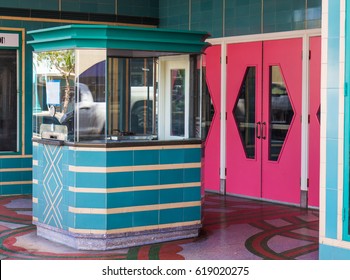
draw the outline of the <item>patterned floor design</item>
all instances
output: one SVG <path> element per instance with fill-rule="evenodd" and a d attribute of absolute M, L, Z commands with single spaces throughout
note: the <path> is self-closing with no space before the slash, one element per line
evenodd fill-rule
<path fill-rule="evenodd" d="M 277 204 L 262 202 L 227 196 L 226 197 L 208 193 L 205 198 L 205 204 L 203 208 L 204 225 L 199 237 L 190 239 L 109 251 L 80 251 L 52 242 L 40 237 L 36 236 L 35 227 L 31 222 L 31 196 L 6 196 L 0 197 L 0 259 L 101 259 L 105 260 L 116 259 L 158 259 L 171 260 L 192 259 L 196 260 L 200 259 L 213 260 L 223 259 L 254 260 L 264 259 L 277 260 L 290 259 L 311 260 L 318 259 L 318 210 L 308 210 Z"/>

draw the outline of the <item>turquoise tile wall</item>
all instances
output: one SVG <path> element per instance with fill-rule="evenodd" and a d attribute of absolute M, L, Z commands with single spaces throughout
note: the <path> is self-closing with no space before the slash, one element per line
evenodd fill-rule
<path fill-rule="evenodd" d="M 35 9 L 48 10 L 58 10 L 58 0 L 41 0 L 33 1 L 13 0 L 0 0 L 0 7 L 13 8 Z"/>
<path fill-rule="evenodd" d="M 329 18 L 328 22 L 328 43 L 327 52 L 328 62 L 327 69 L 328 67 L 327 90 L 327 105 L 326 134 L 326 183 L 325 181 L 326 195 L 325 197 L 326 201 L 325 210 L 326 214 L 325 227 L 325 234 L 327 238 L 337 239 L 338 231 L 338 163 L 339 119 L 339 88 L 344 85 L 339 85 L 340 77 L 339 65 L 340 61 L 340 24 L 339 20 L 340 16 L 340 0 L 328 1 L 328 14 Z"/>
<path fill-rule="evenodd" d="M 223 16 L 223 1 L 201 0 L 191 0 L 191 30 L 202 30 L 210 33 L 211 34 L 221 34 L 223 37 L 223 26 L 222 22 Z"/>
<path fill-rule="evenodd" d="M 158 2 L 163 2 L 159 0 L 129 0 L 127 1 L 118 1 L 117 6 L 118 14 L 121 15 L 135 16 L 150 17 L 158 18 L 159 14 L 159 9 Z"/>
<path fill-rule="evenodd" d="M 159 13 L 160 27 L 174 29 L 178 29 L 189 30 L 189 0 L 159 0 Z"/>
<path fill-rule="evenodd" d="M 345 38 L 345 84 L 347 84 L 347 89 L 344 90 L 345 97 L 344 98 L 345 107 L 344 110 L 344 173 L 344 195 L 343 202 L 346 210 L 344 219 L 343 236 L 345 240 L 350 241 L 350 185 L 349 181 L 350 175 L 350 155 L 349 157 L 350 149 L 350 104 L 349 95 L 350 73 L 350 38 L 349 34 L 350 26 L 350 2 L 346 0 L 346 15 Z"/>
<path fill-rule="evenodd" d="M 129 151 L 94 152 L 71 150 L 67 147 L 58 147 L 39 144 L 34 146 L 33 151 L 34 160 L 39 162 L 34 168 L 34 177 L 37 182 L 34 186 L 35 191 L 33 193 L 38 202 L 33 205 L 34 216 L 42 223 L 67 230 L 71 228 L 90 230 L 111 230 L 147 226 L 156 226 L 160 224 L 200 221 L 200 206 L 190 206 L 180 203 L 191 203 L 200 204 L 201 199 L 200 174 L 200 168 L 171 168 L 163 170 L 165 164 L 172 164 L 201 163 L 201 147 L 170 149 L 165 148 L 145 150 L 137 149 Z M 123 162 L 130 171 L 101 173 L 93 171 L 93 167 L 120 167 Z M 92 172 L 78 172 L 69 170 L 72 165 L 78 168 L 92 167 Z M 134 165 L 138 168 L 155 169 L 142 171 L 132 169 Z M 162 188 L 161 184 L 177 184 L 171 187 Z M 193 183 L 193 186 L 189 185 L 183 188 L 183 183 Z M 117 211 L 121 213 L 106 213 L 106 211 Z M 122 161 L 113 159 L 113 157 L 121 157 Z M 73 191 L 69 187 L 75 187 L 78 191 Z M 135 211 L 132 207 L 143 207 Z M 89 191 L 81 190 L 81 188 L 91 189 Z M 49 211 L 51 204 L 54 211 Z M 159 209 L 163 204 L 166 209 Z M 103 209 L 102 213 L 95 212 Z M 117 189 L 123 187 L 122 191 Z M 53 160 L 53 165 L 49 164 Z M 117 165 L 109 165 L 113 163 Z"/>
<path fill-rule="evenodd" d="M 202 30 L 208 31 L 214 37 L 219 37 L 265 33 L 271 32 L 288 31 L 321 27 L 321 0 L 214 0 L 189 0 L 185 1 L 179 0 L 159 1 L 159 9 L 160 27 L 181 29 Z"/>
<path fill-rule="evenodd" d="M 109 14 L 115 14 L 131 16 L 137 16 L 158 18 L 159 11 L 158 4 L 158 0 L 130 0 L 126 1 L 120 0 L 118 1 L 112 0 L 40 0 L 25 1 L 17 0 L 13 1 L 5 0 L 0 0 L 0 7 L 7 8 L 35 9 L 40 10 L 59 11 L 61 7 L 61 11 L 70 12 L 96 13 Z M 116 1 L 117 3 L 117 12 L 116 9 Z"/>
<path fill-rule="evenodd" d="M 225 36 L 227 36 L 253 34 L 262 33 L 261 24 L 262 17 L 261 15 L 262 9 L 262 5 L 261 0 L 240 1 L 234 0 L 226 0 L 225 19 Z"/>

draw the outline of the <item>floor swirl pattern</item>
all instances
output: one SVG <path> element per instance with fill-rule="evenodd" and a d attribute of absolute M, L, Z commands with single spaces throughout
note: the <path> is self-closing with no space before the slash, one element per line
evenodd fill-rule
<path fill-rule="evenodd" d="M 0 259 L 66 259 L 141 260 L 169 260 L 202 259 L 215 260 L 222 259 L 257 260 L 261 259 L 278 260 L 288 260 L 292 259 L 307 260 L 318 259 L 318 211 L 290 206 L 235 197 L 206 193 L 203 211 L 203 227 L 198 238 L 188 239 L 122 249 L 106 251 L 79 251 L 60 244 L 54 243 L 36 235 L 35 228 L 31 221 L 31 196 L 20 195 L 14 196 L 0 196 Z"/>

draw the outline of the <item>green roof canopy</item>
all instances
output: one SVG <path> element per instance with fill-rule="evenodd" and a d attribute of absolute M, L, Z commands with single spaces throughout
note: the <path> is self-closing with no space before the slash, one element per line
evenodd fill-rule
<path fill-rule="evenodd" d="M 201 53 L 209 44 L 203 41 L 210 35 L 206 32 L 182 31 L 153 28 L 143 28 L 119 26 L 97 25 L 68 25 L 57 27 L 37 30 L 28 32 L 34 39 L 27 44 L 32 45 L 35 51 L 47 51 L 63 49 L 82 48 L 95 48 L 116 49 L 173 53 Z"/>

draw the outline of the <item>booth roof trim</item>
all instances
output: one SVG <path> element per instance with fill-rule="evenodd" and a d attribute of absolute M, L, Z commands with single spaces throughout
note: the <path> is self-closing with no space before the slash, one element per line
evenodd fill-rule
<path fill-rule="evenodd" d="M 27 32 L 28 35 L 32 36 L 33 40 L 27 42 L 33 47 L 34 51 L 47 51 L 64 49 L 83 48 L 115 49 L 134 50 L 162 52 L 179 53 L 202 53 L 209 44 L 205 41 L 209 36 L 207 32 L 189 31 L 184 31 L 155 28 L 144 28 L 120 26 L 96 25 L 67 25 L 58 27 L 36 30 Z"/>

